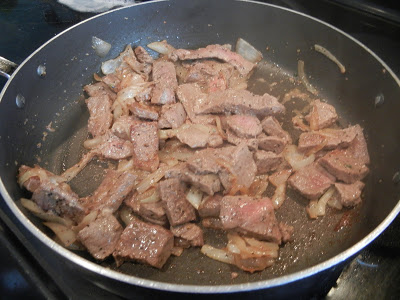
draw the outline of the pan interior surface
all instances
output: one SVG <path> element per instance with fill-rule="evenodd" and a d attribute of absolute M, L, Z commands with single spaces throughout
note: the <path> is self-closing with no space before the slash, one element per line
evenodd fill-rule
<path fill-rule="evenodd" d="M 342 125 L 359 124 L 364 128 L 372 161 L 363 196 L 363 204 L 353 210 L 338 212 L 329 208 L 326 217 L 310 222 L 305 212 L 306 200 L 289 191 L 289 198 L 277 212 L 277 218 L 295 227 L 294 241 L 281 248 L 279 259 L 274 266 L 262 272 L 251 274 L 243 272 L 232 266 L 213 261 L 202 255 L 197 247 L 185 250 L 181 257 L 171 257 L 162 270 L 127 262 L 117 269 L 112 257 L 100 263 L 106 275 L 109 268 L 133 276 L 131 283 L 137 283 L 135 277 L 171 284 L 210 286 L 229 285 L 263 281 L 303 271 L 326 261 L 357 244 L 383 222 L 399 201 L 399 186 L 394 184 L 392 178 L 400 166 L 400 159 L 397 153 L 400 124 L 387 120 L 396 120 L 400 107 L 400 85 L 385 66 L 357 43 L 334 29 L 305 16 L 272 6 L 240 1 L 160 1 L 117 10 L 91 19 L 67 31 L 32 55 L 16 73 L 1 95 L 0 112 L 1 162 L 0 171 L 6 194 L 18 203 L 19 197 L 28 196 L 17 186 L 16 177 L 18 166 L 38 164 L 58 174 L 78 161 L 84 151 L 82 143 L 87 137 L 87 113 L 82 87 L 91 82 L 92 74 L 99 71 L 102 61 L 115 57 L 127 44 L 146 46 L 149 42 L 167 39 L 174 47 L 193 48 L 215 43 L 234 45 L 237 38 L 242 37 L 262 52 L 264 57 L 252 80 L 250 89 L 257 93 L 267 92 L 280 97 L 293 88 L 305 89 L 293 79 L 297 71 L 297 59 L 303 59 L 312 84 L 318 88 L 320 97 L 336 107 Z M 93 191 L 102 179 L 102 170 L 108 163 L 96 161 L 90 164 L 70 185 L 83 197 Z M 336 65 L 311 49 L 315 43 L 323 45 L 334 53 L 347 68 L 346 74 L 340 74 Z M 110 53 L 103 59 L 95 55 L 91 45 L 91 36 L 102 38 L 113 45 Z M 206 229 L 205 240 L 212 245 L 223 247 L 227 241 L 224 233 Z M 350 225 L 336 231 L 338 223 L 344 215 L 352 220 Z M 36 67 L 41 64 L 46 64 L 47 74 L 43 79 L 36 75 Z M 14 103 L 18 94 L 24 95 L 26 102 L 25 107 L 19 109 Z M 21 208 L 28 218 L 46 234 L 51 235 L 40 223 Z M 374 104 L 376 95 L 384 94 L 385 104 L 378 107 Z M 295 99 L 286 107 L 292 110 L 304 104 Z M 89 261 L 95 262 L 88 253 L 75 252 Z M 237 278 L 232 279 L 232 272 L 240 273 Z"/>

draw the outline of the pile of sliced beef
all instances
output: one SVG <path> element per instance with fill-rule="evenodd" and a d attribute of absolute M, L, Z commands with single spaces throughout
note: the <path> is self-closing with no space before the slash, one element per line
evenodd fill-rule
<path fill-rule="evenodd" d="M 306 124 L 297 144 L 297 155 L 304 158 L 313 155 L 314 159 L 300 168 L 292 166 L 286 155 L 286 149 L 293 144 L 292 138 L 279 121 L 286 109 L 275 97 L 268 94 L 256 95 L 246 89 L 248 80 L 257 64 L 247 60 L 226 46 L 212 45 L 195 50 L 175 49 L 164 42 L 169 52 L 154 60 L 142 46 L 132 49 L 129 45 L 116 59 L 103 63 L 103 77 L 97 76 L 97 82 L 83 87 L 88 96 L 86 103 L 90 116 L 88 122 L 89 137 L 84 145 L 96 159 L 118 161 L 119 165 L 106 170 L 101 184 L 91 195 L 83 198 L 74 193 L 68 183 L 71 178 L 63 174 L 59 176 L 38 167 L 20 166 L 19 183 L 32 193 L 32 201 L 47 214 L 72 221 L 66 227 L 77 235 L 73 243 L 82 246 L 98 261 L 113 256 L 118 266 L 125 261 L 136 261 L 161 269 L 172 254 L 179 255 L 186 247 L 200 247 L 206 244 L 202 229 L 209 227 L 279 245 L 291 240 L 294 228 L 276 219 L 275 212 L 286 198 L 285 190 L 288 186 L 310 200 L 318 200 L 330 187 L 335 189 L 333 197 L 345 207 L 357 205 L 361 200 L 362 180 L 368 173 L 369 157 L 362 128 L 357 125 L 342 129 L 336 127 L 337 115 L 335 109 L 329 104 L 316 100 L 310 104 L 310 113 L 304 117 Z M 269 177 L 276 190 L 272 197 L 264 196 Z M 85 166 L 86 162 L 76 164 L 75 175 Z M 196 195 L 198 202 L 190 201 L 189 193 Z M 247 263 L 257 265 L 257 260 L 248 258 Z"/>

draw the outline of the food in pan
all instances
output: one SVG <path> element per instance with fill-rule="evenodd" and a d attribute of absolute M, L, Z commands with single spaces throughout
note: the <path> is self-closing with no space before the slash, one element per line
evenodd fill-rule
<path fill-rule="evenodd" d="M 286 194 L 286 189 L 292 189 L 310 201 L 304 212 L 312 219 L 324 216 L 328 206 L 338 210 L 360 204 L 364 178 L 368 173 L 369 156 L 362 128 L 358 125 L 342 128 L 338 126 L 338 114 L 333 106 L 318 98 L 316 92 L 293 90 L 278 98 L 267 93 L 259 95 L 248 90 L 248 81 L 262 58 L 261 53 L 243 39 L 239 39 L 234 53 L 231 45 L 210 45 L 195 50 L 176 49 L 165 41 L 152 43 L 148 47 L 161 55 L 155 60 L 145 48 L 128 46 L 117 58 L 102 63 L 102 75 L 94 74 L 95 82 L 83 88 L 87 95 L 86 104 L 89 112 L 88 139 L 83 143 L 87 151 L 78 163 L 58 176 L 39 166 L 20 166 L 18 178 L 20 186 L 32 193 L 31 199 L 22 199 L 22 205 L 41 219 L 56 235 L 56 240 L 70 249 L 87 250 L 98 261 L 113 255 L 118 267 L 126 261 L 133 261 L 159 268 L 163 267 L 171 255 L 181 255 L 186 247 L 201 247 L 200 251 L 211 258 L 234 265 L 248 272 L 260 271 L 272 265 L 279 255 L 280 246 L 291 241 L 296 234 L 296 228 L 275 216 L 275 211 L 281 209 L 284 201 L 291 201 Z M 112 162 L 105 171 L 103 181 L 92 194 L 83 198 L 73 191 L 68 183 L 94 159 Z M 209 244 L 202 232 L 208 228 L 226 231 L 228 243 L 221 249 Z M 285 105 L 295 95 L 303 94 L 308 104 L 292 118 L 286 118 L 289 113 Z M 296 137 L 288 132 L 300 132 Z"/>

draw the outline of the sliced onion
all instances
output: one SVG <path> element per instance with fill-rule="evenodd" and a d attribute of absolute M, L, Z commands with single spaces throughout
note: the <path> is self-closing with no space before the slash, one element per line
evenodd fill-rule
<path fill-rule="evenodd" d="M 172 53 L 175 49 L 174 47 L 170 45 L 164 40 L 160 42 L 154 42 L 147 45 L 147 47 L 154 51 L 158 52 L 158 53 L 166 55 Z"/>
<path fill-rule="evenodd" d="M 340 210 L 342 210 L 343 206 L 338 197 L 335 196 L 337 195 L 334 195 L 328 200 L 327 205 L 333 208 Z"/>
<path fill-rule="evenodd" d="M 311 200 L 309 204 L 306 209 L 306 210 L 308 214 L 311 219 L 315 219 L 320 216 L 324 216 L 326 211 L 326 205 L 328 201 L 332 196 L 336 190 L 332 187 L 331 187 L 324 193 L 318 201 L 316 200 Z"/>
<path fill-rule="evenodd" d="M 261 197 L 264 193 L 266 190 L 268 186 L 268 175 L 260 175 L 258 176 L 257 176 L 249 188 L 248 193 L 249 196 L 256 197 Z"/>
<path fill-rule="evenodd" d="M 344 74 L 346 71 L 346 69 L 344 65 L 328 50 L 322 46 L 317 44 L 315 44 L 314 47 L 314 49 L 318 52 L 322 53 L 324 55 L 329 59 L 334 62 L 338 66 L 341 73 Z"/>
<path fill-rule="evenodd" d="M 183 254 L 184 249 L 185 248 L 181 247 L 174 246 L 172 249 L 172 250 L 171 254 L 175 256 L 181 256 L 182 252 Z"/>
<path fill-rule="evenodd" d="M 146 191 L 151 187 L 153 186 L 163 178 L 167 170 L 168 171 L 172 166 L 163 166 L 159 168 L 154 172 L 150 174 L 141 181 L 136 187 L 137 192 L 140 194 Z"/>
<path fill-rule="evenodd" d="M 121 219 L 125 225 L 126 226 L 127 226 L 136 220 L 138 219 L 134 216 L 133 210 L 129 207 L 125 205 L 123 205 L 121 209 L 119 211 L 119 215 Z"/>
<path fill-rule="evenodd" d="M 300 60 L 298 62 L 298 74 L 300 79 L 308 91 L 313 94 L 316 95 L 318 92 L 309 82 L 305 73 L 304 68 L 304 61 Z"/>
<path fill-rule="evenodd" d="M 308 157 L 301 153 L 297 151 L 297 146 L 293 145 L 290 145 L 286 146 L 283 152 L 283 155 L 285 159 L 291 166 L 295 171 L 299 170 L 310 164 L 314 162 L 315 158 L 314 154 L 309 155 Z"/>
<path fill-rule="evenodd" d="M 133 52 L 133 51 L 130 45 L 128 45 L 125 49 L 117 58 L 113 59 L 107 61 L 102 63 L 101 69 L 104 75 L 107 75 L 113 73 L 117 70 L 118 67 L 120 67 L 123 61 L 123 58 L 128 55 L 134 55 Z"/>
<path fill-rule="evenodd" d="M 234 258 L 232 254 L 225 250 L 216 248 L 210 245 L 206 244 L 204 245 L 203 245 L 200 251 L 207 256 L 213 259 L 221 262 L 230 264 L 234 264 Z"/>
<path fill-rule="evenodd" d="M 111 44 L 95 36 L 93 36 L 92 39 L 92 47 L 95 51 L 97 55 L 101 57 L 105 57 L 107 55 L 111 48 Z"/>
<path fill-rule="evenodd" d="M 71 229 L 64 225 L 58 223 L 50 222 L 44 222 L 43 224 L 52 230 L 56 235 L 64 246 L 67 247 L 69 246 L 76 241 L 76 233 Z"/>
<path fill-rule="evenodd" d="M 120 160 L 118 164 L 117 170 L 121 172 L 127 171 L 131 170 L 134 166 L 134 163 L 132 159 L 130 160 Z"/>
<path fill-rule="evenodd" d="M 87 226 L 97 218 L 99 212 L 96 209 L 95 211 L 91 211 L 88 215 L 86 215 L 78 225 L 73 227 L 72 229 L 77 233 L 81 230 Z"/>
<path fill-rule="evenodd" d="M 188 191 L 186 195 L 186 198 L 192 205 L 195 209 L 198 209 L 203 197 L 203 192 L 199 189 L 196 187 L 192 186 Z"/>
<path fill-rule="evenodd" d="M 34 202 L 31 200 L 25 198 L 21 198 L 20 200 L 23 207 L 24 207 L 29 210 L 32 214 L 41 219 L 45 221 L 50 221 L 48 222 L 56 223 L 69 227 L 73 225 L 73 221 L 65 217 L 63 218 L 54 214 L 54 213 L 50 212 L 46 212 L 41 208 Z"/>
<path fill-rule="evenodd" d="M 154 203 L 160 201 L 160 196 L 157 189 L 155 188 L 150 188 L 150 189 L 143 193 L 138 195 L 137 198 L 140 203 Z"/>
<path fill-rule="evenodd" d="M 85 168 L 88 163 L 96 156 L 96 152 L 92 151 L 85 154 L 78 163 L 68 169 L 62 174 L 61 175 L 67 182 L 70 181 Z"/>
<path fill-rule="evenodd" d="M 275 190 L 274 194 L 271 200 L 275 209 L 277 209 L 281 207 L 286 198 L 286 183 L 285 183 L 278 185 Z"/>
<path fill-rule="evenodd" d="M 104 142 L 105 136 L 99 136 L 92 139 L 85 140 L 83 144 L 86 149 L 93 149 L 95 148 Z"/>
<path fill-rule="evenodd" d="M 262 60 L 263 57 L 260 51 L 259 51 L 249 43 L 240 37 L 237 41 L 236 46 L 236 52 L 240 55 L 247 60 L 251 62 L 256 63 Z"/>

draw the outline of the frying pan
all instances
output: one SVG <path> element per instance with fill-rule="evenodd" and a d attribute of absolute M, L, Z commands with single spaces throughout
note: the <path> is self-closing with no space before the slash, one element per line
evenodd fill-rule
<path fill-rule="evenodd" d="M 400 187 L 396 183 L 400 159 L 397 152 L 400 134 L 400 125 L 396 118 L 400 109 L 400 81 L 385 63 L 366 47 L 346 34 L 325 23 L 303 14 L 271 5 L 248 1 L 177 0 L 151 2 L 115 10 L 92 18 L 69 29 L 47 42 L 22 63 L 13 74 L 0 95 L 0 146 L 0 187 L 4 200 L 20 223 L 51 253 L 101 286 L 121 294 L 132 296 L 131 290 L 139 288 L 188 293 L 227 293 L 267 289 L 284 290 L 282 286 L 304 285 L 300 280 L 313 277 L 322 278 L 327 271 L 340 269 L 344 262 L 352 257 L 381 233 L 400 211 L 399 196 Z M 117 270 L 112 259 L 97 264 L 88 254 L 66 250 L 51 239 L 49 231 L 19 205 L 18 199 L 26 195 L 18 186 L 15 178 L 19 164 L 38 164 L 56 173 L 77 162 L 83 150 L 81 143 L 87 136 L 86 126 L 88 115 L 83 99 L 82 87 L 90 82 L 94 72 L 98 72 L 102 61 L 117 56 L 127 44 L 146 46 L 149 42 L 166 39 L 175 47 L 194 48 L 215 43 L 234 43 L 239 36 L 243 38 L 262 51 L 266 61 L 254 77 L 281 79 L 296 74 L 298 58 L 305 61 L 307 74 L 311 76 L 310 82 L 319 89 L 319 96 L 335 106 L 339 113 L 341 125 L 359 124 L 364 128 L 371 158 L 371 171 L 367 178 L 362 205 L 343 214 L 351 220 L 350 225 L 335 231 L 343 213 L 329 210 L 327 217 L 314 221 L 308 220 L 304 210 L 307 201 L 291 194 L 289 199 L 277 213 L 277 217 L 295 226 L 295 240 L 282 248 L 276 265 L 262 272 L 251 275 L 205 257 L 196 249 L 187 249 L 180 258 L 171 258 L 161 271 L 140 264 L 126 263 Z M 101 180 L 101 176 L 94 176 L 104 165 L 100 162 L 87 167 L 71 185 L 82 195 L 90 193 Z M 348 70 L 344 75 L 339 72 L 336 65 L 311 49 L 314 44 L 323 45 L 338 57 Z M 91 36 L 96 36 L 113 44 L 110 53 L 104 58 L 97 57 L 91 47 Z M 206 240 L 215 245 L 224 245 L 224 234 L 206 231 Z M 282 83 L 280 89 L 269 91 L 281 95 L 291 87 Z M 265 87 L 254 81 L 252 87 L 255 92 L 262 92 Z M 234 280 L 231 276 L 232 271 L 240 275 Z"/>

